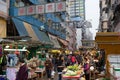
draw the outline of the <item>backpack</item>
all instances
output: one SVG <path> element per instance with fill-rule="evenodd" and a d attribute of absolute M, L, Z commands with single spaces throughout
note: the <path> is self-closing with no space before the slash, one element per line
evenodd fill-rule
<path fill-rule="evenodd" d="M 76 62 L 76 60 L 75 56 L 72 56 L 71 58 L 71 62 L 74 62 L 72 63 Z"/>

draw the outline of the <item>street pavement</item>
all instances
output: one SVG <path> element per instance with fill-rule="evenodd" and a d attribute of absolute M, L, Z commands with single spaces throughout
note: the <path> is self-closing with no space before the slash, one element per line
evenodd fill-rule
<path fill-rule="evenodd" d="M 58 80 L 58 75 L 59 74 L 55 73 L 54 79 L 50 79 L 53 80 Z M 44 77 L 39 80 L 48 80 L 47 76 L 45 74 Z M 70 80 L 68 79 L 61 79 L 64 80 Z M 72 80 L 77 80 L 75 79 L 69 79 Z M 79 80 L 81 80 L 80 78 Z"/>
<path fill-rule="evenodd" d="M 58 80 L 58 74 L 56 72 L 55 75 L 53 79 L 50 80 Z M 43 77 L 44 78 L 39 79 L 42 80 L 48 80 L 46 73 Z"/>
<path fill-rule="evenodd" d="M 53 80 L 58 80 L 58 75 L 59 74 L 55 73 L 54 79 L 50 79 Z M 48 80 L 47 76 L 45 74 L 43 78 L 40 78 L 40 80 Z M 77 80 L 75 79 L 61 79 L 64 80 Z M 81 80 L 85 80 L 83 76 L 82 78 L 78 79 Z M 103 78 L 97 78 L 99 79 L 95 79 L 98 80 L 103 80 Z"/>

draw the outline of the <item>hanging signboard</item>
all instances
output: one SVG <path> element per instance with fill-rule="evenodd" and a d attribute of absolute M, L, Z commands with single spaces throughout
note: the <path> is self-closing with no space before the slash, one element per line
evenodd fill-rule
<path fill-rule="evenodd" d="M 44 12 L 48 13 L 51 12 L 55 12 L 55 3 L 48 3 L 50 4 L 46 4 L 45 10 L 47 10 Z"/>
<path fill-rule="evenodd" d="M 8 12 L 9 4 L 9 0 L 0 0 L 0 16 L 4 18 L 7 18 L 8 16 Z"/>
<path fill-rule="evenodd" d="M 64 2 L 58 2 L 60 3 L 56 3 L 56 12 L 66 11 L 66 3 Z"/>
<path fill-rule="evenodd" d="M 36 5 L 25 7 L 18 8 L 18 15 L 20 16 L 27 15 L 40 14 L 48 13 L 59 12 L 66 11 L 66 3 L 64 2 L 59 2 L 57 3 L 51 3 L 43 5 Z"/>
<path fill-rule="evenodd" d="M 25 15 L 26 15 L 26 8 L 24 7 L 23 7 L 19 8 L 19 10 L 18 15 L 22 15 L 20 16 Z"/>
<path fill-rule="evenodd" d="M 36 14 L 43 14 L 44 12 L 44 5 L 37 5 L 36 8 Z"/>
<path fill-rule="evenodd" d="M 27 9 L 27 15 L 30 15 L 35 14 L 35 6 L 28 6 Z"/>

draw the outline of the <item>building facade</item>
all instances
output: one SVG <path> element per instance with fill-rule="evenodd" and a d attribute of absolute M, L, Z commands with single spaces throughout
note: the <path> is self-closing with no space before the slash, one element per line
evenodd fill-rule
<path fill-rule="evenodd" d="M 68 15 L 68 19 L 67 17 L 69 24 L 70 22 L 69 26 L 72 26 L 69 28 L 73 30 L 70 30 L 70 34 L 69 32 L 70 35 L 68 35 L 72 38 L 73 38 L 75 39 L 71 39 L 70 42 L 73 42 L 73 45 L 77 47 L 76 48 L 77 50 L 79 45 L 80 46 L 81 45 L 82 33 L 81 31 L 83 30 L 81 30 L 82 28 L 79 23 L 82 21 L 80 20 L 85 20 L 85 0 L 67 0 L 67 3 L 66 3 L 68 7 L 66 9 L 69 16 Z"/>
<path fill-rule="evenodd" d="M 100 23 L 99 30 L 97 31 L 102 32 L 120 32 L 120 26 L 119 28 L 120 22 L 120 18 L 119 20 L 120 16 L 119 18 L 120 11 L 120 7 L 119 4 L 120 6 L 120 1 L 118 0 L 100 0 Z"/>
<path fill-rule="evenodd" d="M 70 23 L 66 23 L 67 29 L 66 27 L 67 34 L 66 38 L 68 42 L 69 40 L 69 44 L 68 48 L 72 51 L 76 50 L 76 42 L 77 44 L 76 39 L 76 34 L 77 36 L 76 32 L 76 28 L 74 24 L 72 23 L 74 22 L 68 22 Z"/>
<path fill-rule="evenodd" d="M 0 3 L 0 38 L 2 38 L 6 37 L 7 23 L 9 12 L 8 13 L 9 7 L 9 0 L 1 0 Z"/>
<path fill-rule="evenodd" d="M 66 41 L 66 30 L 64 26 L 64 25 L 60 24 L 66 20 L 66 13 L 65 9 L 66 7 L 64 3 L 65 3 L 65 0 L 10 0 L 9 16 L 9 20 L 8 22 L 9 26 L 8 27 L 7 36 L 28 36 L 32 37 L 29 39 L 32 40 L 32 41 L 44 44 L 49 44 L 54 45 L 53 48 L 61 48 L 61 46 L 60 45 L 62 44 L 63 45 L 67 47 L 68 45 L 68 41 Z"/>
<path fill-rule="evenodd" d="M 67 0 L 67 2 L 68 8 L 67 8 L 69 16 L 72 17 L 79 17 L 85 20 L 85 0 Z"/>

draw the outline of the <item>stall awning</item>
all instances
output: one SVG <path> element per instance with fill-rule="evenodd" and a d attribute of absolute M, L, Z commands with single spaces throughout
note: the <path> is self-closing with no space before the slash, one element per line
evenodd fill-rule
<path fill-rule="evenodd" d="M 28 36 L 28 34 L 27 30 L 26 30 L 24 25 L 23 22 L 15 18 L 12 18 L 12 20 L 14 23 L 19 34 L 19 36 Z"/>
<path fill-rule="evenodd" d="M 39 29 L 33 26 L 34 27 L 32 27 L 39 39 L 42 43 L 47 44 L 52 44 L 52 43 L 49 38 L 47 34 L 47 33 L 44 32 L 39 30 Z"/>
<path fill-rule="evenodd" d="M 39 41 L 39 39 L 35 32 L 32 28 L 32 25 L 29 24 L 25 22 L 23 22 L 24 25 L 26 30 L 27 30 L 28 33 L 31 38 L 32 36 L 31 40 L 35 41 Z"/>
<path fill-rule="evenodd" d="M 57 39 L 58 38 L 50 34 L 48 34 L 50 39 L 54 46 L 53 48 L 61 48 L 61 47 Z"/>
<path fill-rule="evenodd" d="M 58 38 L 58 39 L 64 46 L 68 46 L 68 42 L 65 40 Z"/>
<path fill-rule="evenodd" d="M 0 19 L 0 38 L 6 37 L 6 20 L 5 20 L 1 18 Z"/>
<path fill-rule="evenodd" d="M 20 36 L 30 36 L 32 41 L 41 42 L 39 43 L 47 44 L 51 44 L 51 42 L 48 36 L 45 32 L 39 30 L 37 27 L 27 23 L 19 20 L 15 18 L 12 18 L 13 21 Z"/>
<path fill-rule="evenodd" d="M 73 49 L 69 44 L 68 49 L 71 51 L 73 51 Z"/>

